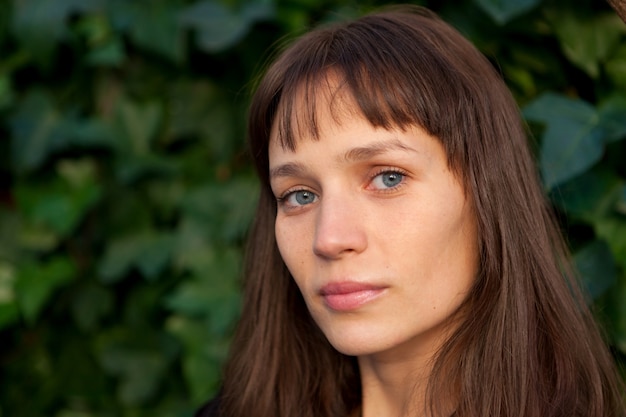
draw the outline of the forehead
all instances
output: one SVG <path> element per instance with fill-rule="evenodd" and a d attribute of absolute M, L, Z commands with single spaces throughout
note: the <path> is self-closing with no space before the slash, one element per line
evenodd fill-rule
<path fill-rule="evenodd" d="M 272 125 L 269 141 L 270 146 L 280 145 L 284 150 L 295 151 L 299 142 L 303 140 L 318 140 L 322 134 L 321 127 L 330 125 L 321 121 L 331 121 L 337 125 L 341 125 L 342 121 L 364 116 L 352 94 L 346 84 L 345 78 L 335 71 L 328 71 L 324 74 L 318 76 L 314 79 L 303 80 L 291 94 L 287 92 L 281 98 Z"/>

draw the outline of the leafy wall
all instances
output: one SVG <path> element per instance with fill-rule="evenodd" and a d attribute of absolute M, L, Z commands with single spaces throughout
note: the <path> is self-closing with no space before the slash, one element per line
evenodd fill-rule
<path fill-rule="evenodd" d="M 178 0 L 0 0 L 0 385 L 0 417 L 187 416 L 218 388 L 220 368 L 239 309 L 238 284 L 242 246 L 258 189 L 244 149 L 245 115 L 252 80 L 278 39 L 299 32 L 314 23 L 359 15 L 384 2 L 295 0 L 206 1 Z M 537 139 L 539 167 L 585 281 L 619 360 L 626 351 L 626 27 L 605 3 L 588 1 L 508 0 L 423 1 L 468 36 L 497 65 L 515 95 Z"/>

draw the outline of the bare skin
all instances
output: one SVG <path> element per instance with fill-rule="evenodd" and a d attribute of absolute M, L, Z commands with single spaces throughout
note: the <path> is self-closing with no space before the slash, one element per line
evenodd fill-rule
<path fill-rule="evenodd" d="M 269 151 L 271 187 L 278 201 L 276 236 L 281 255 L 303 295 L 310 313 L 333 346 L 344 354 L 357 356 L 362 379 L 362 417 L 391 417 L 418 416 L 422 414 L 425 385 L 431 370 L 431 359 L 450 330 L 450 317 L 462 302 L 475 280 L 478 260 L 476 223 L 472 208 L 459 181 L 449 168 L 442 145 L 416 125 L 405 130 L 374 128 L 353 109 L 331 114 L 329 101 L 319 100 L 318 120 L 320 131 L 319 139 L 300 137 L 295 152 L 283 148 L 273 130 Z"/>

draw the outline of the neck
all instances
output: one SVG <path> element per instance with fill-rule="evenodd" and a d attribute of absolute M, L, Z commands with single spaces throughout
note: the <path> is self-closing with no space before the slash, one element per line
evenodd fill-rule
<path fill-rule="evenodd" d="M 405 359 L 395 357 L 392 361 L 387 361 L 379 357 L 367 356 L 358 358 L 361 377 L 363 403 L 362 404 L 362 417 L 376 417 L 380 416 L 391 417 L 418 417 L 424 415 L 425 403 L 425 393 L 431 368 L 430 357 L 413 357 Z"/>
<path fill-rule="evenodd" d="M 362 402 L 361 417 L 424 417 L 428 415 L 429 404 L 427 402 L 426 393 L 435 358 L 442 339 L 429 340 L 426 344 L 423 340 L 398 346 L 388 351 L 358 357 L 358 364 L 361 378 L 362 392 Z M 445 415 L 452 415 L 454 408 L 452 401 Z M 449 398 L 449 393 L 444 396 Z"/>

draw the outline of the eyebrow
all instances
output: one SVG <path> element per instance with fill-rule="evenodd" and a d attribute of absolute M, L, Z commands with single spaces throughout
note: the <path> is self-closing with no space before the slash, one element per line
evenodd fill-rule
<path fill-rule="evenodd" d="M 392 151 L 400 150 L 401 151 L 406 151 L 418 153 L 416 150 L 406 145 L 396 138 L 392 138 L 390 139 L 376 142 L 366 146 L 353 148 L 348 151 L 344 156 L 343 159 L 348 162 L 358 162 L 370 159 L 379 155 Z"/>
<path fill-rule="evenodd" d="M 270 179 L 274 178 L 283 177 L 295 177 L 302 176 L 308 171 L 303 164 L 297 163 L 287 163 L 271 169 L 270 168 L 269 177 Z"/>
<path fill-rule="evenodd" d="M 365 161 L 388 152 L 400 150 L 416 153 L 420 152 L 406 145 L 396 138 L 392 138 L 383 141 L 375 142 L 366 146 L 351 148 L 339 159 L 348 162 L 358 162 Z M 270 169 L 269 174 L 269 179 L 280 177 L 291 177 L 304 176 L 308 170 L 303 164 L 293 162 L 280 165 L 280 166 Z"/>

